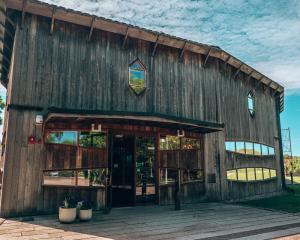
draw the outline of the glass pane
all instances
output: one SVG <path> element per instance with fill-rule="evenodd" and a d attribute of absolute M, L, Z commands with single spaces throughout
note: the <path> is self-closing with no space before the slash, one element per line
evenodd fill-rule
<path fill-rule="evenodd" d="M 247 171 L 248 181 L 255 181 L 256 180 L 255 175 L 255 169 L 253 168 L 247 168 Z"/>
<path fill-rule="evenodd" d="M 77 145 L 77 132 L 75 131 L 63 131 L 59 132 L 51 132 L 47 134 L 46 139 L 46 143 L 64 144 L 73 145 Z"/>
<path fill-rule="evenodd" d="M 203 170 L 182 170 L 182 181 L 185 182 L 202 181 L 204 180 L 204 177 Z"/>
<path fill-rule="evenodd" d="M 254 147 L 252 142 L 247 142 L 245 143 L 246 149 L 246 154 L 253 155 L 254 151 Z"/>
<path fill-rule="evenodd" d="M 85 132 L 81 132 L 80 134 L 79 141 L 79 145 L 82 147 L 88 147 L 103 148 L 101 149 L 106 148 L 106 137 L 105 133 L 99 133 Z"/>
<path fill-rule="evenodd" d="M 160 185 L 168 184 L 172 184 L 175 183 L 176 178 L 177 174 L 177 170 L 173 169 L 169 169 L 165 168 L 160 170 Z"/>
<path fill-rule="evenodd" d="M 262 144 L 261 147 L 262 151 L 262 155 L 268 155 L 268 147 L 267 146 Z"/>
<path fill-rule="evenodd" d="M 105 184 L 106 174 L 105 169 L 89 169 L 91 170 L 86 170 L 78 171 L 78 186 L 105 186 Z"/>
<path fill-rule="evenodd" d="M 76 185 L 76 181 L 75 172 L 73 171 L 61 171 L 53 172 L 55 171 L 51 171 L 49 172 L 44 172 L 43 179 L 43 184 L 46 185 L 57 185 L 70 186 L 74 186 Z"/>
<path fill-rule="evenodd" d="M 269 155 L 275 155 L 275 152 L 273 147 L 268 147 L 269 153 Z"/>
<path fill-rule="evenodd" d="M 256 143 L 254 143 L 254 155 L 261 155 L 261 145 Z"/>
<path fill-rule="evenodd" d="M 246 168 L 242 168 L 244 169 L 238 169 L 238 180 L 241 181 L 247 181 L 246 170 Z"/>
<path fill-rule="evenodd" d="M 270 177 L 273 178 L 277 176 L 276 171 L 275 169 L 270 169 Z"/>
<path fill-rule="evenodd" d="M 235 152 L 235 142 L 231 142 L 227 141 L 229 142 L 225 142 L 225 146 L 227 151 L 230 151 Z"/>
<path fill-rule="evenodd" d="M 143 70 L 143 68 L 139 62 L 137 61 L 136 61 L 129 67 L 133 69 L 138 69 Z"/>
<path fill-rule="evenodd" d="M 240 141 L 236 142 L 236 152 L 239 153 L 245 154 L 245 146 L 244 142 L 238 142 Z"/>
<path fill-rule="evenodd" d="M 156 200 L 155 199 L 155 143 L 155 139 L 150 137 L 137 137 L 136 140 L 136 198 L 136 202 L 147 202 Z"/>
<path fill-rule="evenodd" d="M 236 181 L 237 179 L 237 172 L 234 168 L 234 170 L 228 170 L 227 173 L 227 179 L 229 180 Z"/>
<path fill-rule="evenodd" d="M 269 179 L 270 177 L 270 169 L 266 168 L 263 168 L 264 178 L 265 179 Z"/>
<path fill-rule="evenodd" d="M 251 115 L 255 114 L 254 113 L 254 98 L 252 93 L 251 91 L 248 95 L 248 109 Z"/>
<path fill-rule="evenodd" d="M 176 150 L 180 149 L 180 139 L 176 136 L 166 135 L 168 136 L 162 136 L 160 140 L 160 149 L 163 150 Z"/>
<path fill-rule="evenodd" d="M 182 149 L 200 149 L 200 140 L 198 139 L 187 138 L 183 137 L 182 140 Z"/>
<path fill-rule="evenodd" d="M 255 168 L 256 174 L 256 180 L 263 180 L 263 169 L 261 168 Z"/>

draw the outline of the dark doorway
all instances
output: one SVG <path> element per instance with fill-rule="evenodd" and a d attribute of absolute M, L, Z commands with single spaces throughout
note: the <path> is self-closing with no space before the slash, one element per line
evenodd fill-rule
<path fill-rule="evenodd" d="M 113 136 L 112 165 L 112 206 L 115 207 L 131 206 L 134 205 L 134 190 L 135 192 L 134 183 L 134 136 L 127 136 L 122 134 L 118 134 Z"/>

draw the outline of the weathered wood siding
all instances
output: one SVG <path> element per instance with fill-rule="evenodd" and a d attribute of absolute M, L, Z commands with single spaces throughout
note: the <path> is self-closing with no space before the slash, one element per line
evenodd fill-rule
<path fill-rule="evenodd" d="M 209 58 L 204 68 L 203 62 L 204 56 L 186 51 L 181 62 L 179 56 L 180 52 L 174 48 L 158 45 L 154 58 L 152 56 L 153 44 L 140 40 L 128 38 L 124 49 L 122 48 L 123 36 L 102 31 L 94 30 L 91 42 L 87 41 L 89 29 L 84 27 L 55 20 L 54 33 L 50 34 L 50 19 L 26 14 L 22 30 L 17 26 L 15 41 L 12 76 L 10 81 L 11 93 L 8 100 L 10 104 L 45 108 L 52 107 L 82 110 L 101 110 L 158 113 L 204 121 L 225 123 L 225 131 L 206 135 L 204 140 L 205 188 L 207 196 L 212 199 L 226 198 L 228 189 L 226 178 L 226 159 L 224 145 L 225 139 L 242 139 L 276 146 L 276 165 L 279 170 L 279 151 L 278 147 L 275 102 L 275 97 L 270 95 L 270 91 L 259 86 L 255 91 L 255 118 L 249 115 L 247 107 L 247 93 L 255 88 L 257 82 L 243 74 L 234 77 L 237 70 L 213 58 Z M 27 145 L 27 136 L 39 134 L 34 123 L 37 112 L 27 109 L 19 110 L 11 108 L 9 114 L 8 124 L 6 128 L 7 136 L 1 205 L 1 216 L 8 216 L 32 214 L 38 212 L 44 205 L 41 183 L 42 171 L 46 164 L 45 147 L 41 144 Z M 128 85 L 128 65 L 138 57 L 147 68 L 146 91 L 140 96 L 135 95 Z M 246 191 L 240 185 L 232 191 Z M 276 184 L 280 189 L 280 180 Z"/>
<path fill-rule="evenodd" d="M 49 34 L 50 22 L 48 18 L 26 15 L 24 27 L 18 30 L 18 39 L 16 45 L 15 69 L 14 74 L 14 88 L 11 103 L 42 107 L 46 108 L 52 106 L 60 108 L 146 112 L 153 112 L 206 121 L 221 122 L 226 124 L 225 132 L 228 139 L 247 139 L 274 145 L 274 135 L 276 137 L 275 98 L 271 96 L 269 90 L 264 91 L 260 86 L 255 93 L 255 117 L 251 119 L 247 109 L 247 93 L 256 86 L 256 81 L 240 74 L 234 79 L 236 70 L 210 57 L 204 69 L 203 65 L 203 59 L 201 55 L 186 51 L 181 62 L 178 56 L 179 52 L 175 49 L 159 45 L 153 58 L 151 56 L 153 45 L 145 41 L 134 39 L 128 39 L 124 50 L 122 48 L 123 36 L 101 31 L 94 31 L 91 42 L 86 41 L 90 29 L 56 20 L 53 35 Z M 136 96 L 128 85 L 128 65 L 137 58 L 141 59 L 147 69 L 146 90 L 141 96 Z"/>

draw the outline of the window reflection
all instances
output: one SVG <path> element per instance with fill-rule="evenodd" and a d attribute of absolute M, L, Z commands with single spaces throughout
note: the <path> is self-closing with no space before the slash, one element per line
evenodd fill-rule
<path fill-rule="evenodd" d="M 275 155 L 275 153 L 274 148 L 263 144 L 250 142 L 236 141 L 226 141 L 225 143 L 225 147 L 227 151 L 229 151 L 243 154 L 261 156 L 261 155 L 265 156 L 270 155 Z"/>
<path fill-rule="evenodd" d="M 46 137 L 46 143 L 64 144 L 73 145 L 77 145 L 77 132 L 75 131 L 55 131 L 57 132 L 52 131 L 54 132 L 49 132 Z"/>
<path fill-rule="evenodd" d="M 100 133 L 86 132 L 81 132 L 79 138 L 79 145 L 82 147 L 89 147 L 102 148 L 100 149 L 106 148 L 106 137 L 105 133 L 99 132 Z"/>
<path fill-rule="evenodd" d="M 104 169 L 94 169 L 74 170 L 52 171 L 45 171 L 43 175 L 43 184 L 45 185 L 62 186 L 105 186 L 106 174 L 106 169 L 102 168 Z"/>
<path fill-rule="evenodd" d="M 237 143 L 236 141 L 236 152 L 239 153 L 245 154 L 246 153 L 245 150 L 245 143 L 243 142 L 238 141 Z"/>
<path fill-rule="evenodd" d="M 235 146 L 235 142 L 225 142 L 226 146 L 225 146 L 227 151 L 230 151 L 235 152 L 236 150 Z"/>
<path fill-rule="evenodd" d="M 227 180 L 232 181 L 245 181 L 249 182 L 256 181 L 268 180 L 269 179 L 276 178 L 276 170 L 267 168 L 255 167 L 257 168 L 243 168 L 227 170 Z"/>

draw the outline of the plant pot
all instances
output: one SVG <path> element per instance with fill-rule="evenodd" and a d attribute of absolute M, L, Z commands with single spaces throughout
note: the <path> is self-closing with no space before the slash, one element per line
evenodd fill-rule
<path fill-rule="evenodd" d="M 79 219 L 82 221 L 88 221 L 92 219 L 92 209 L 89 209 L 85 210 L 80 210 L 79 215 Z"/>
<path fill-rule="evenodd" d="M 76 219 L 76 208 L 66 208 L 60 207 L 59 210 L 59 221 L 62 223 L 71 223 L 75 221 Z"/>

